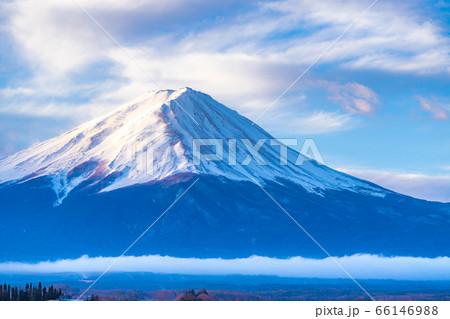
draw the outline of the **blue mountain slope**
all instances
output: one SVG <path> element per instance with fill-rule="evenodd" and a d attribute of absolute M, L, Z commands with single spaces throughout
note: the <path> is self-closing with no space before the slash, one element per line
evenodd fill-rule
<path fill-rule="evenodd" d="M 1 211 L 0 240 L 3 244 L 0 253 L 0 261 L 33 261 L 64 258 L 76 258 L 86 254 L 90 256 L 118 256 L 191 184 L 194 178 L 200 178 L 197 184 L 129 251 L 129 255 L 157 254 L 184 257 L 246 257 L 253 255 L 276 257 L 300 256 L 321 258 L 326 256 L 255 183 L 234 181 L 207 175 L 178 175 L 174 180 L 145 185 L 138 185 L 99 194 L 94 187 L 79 187 L 60 205 L 54 208 L 52 203 L 55 197 L 45 178 L 3 187 L 0 192 Z M 309 193 L 294 183 L 285 181 L 284 186 L 270 182 L 265 186 L 268 192 L 333 255 L 340 256 L 362 253 L 369 253 L 390 256 L 419 256 L 426 257 L 449 256 L 450 226 L 450 205 L 420 200 L 392 193 L 385 198 L 362 195 L 348 191 L 329 191 L 323 196 Z"/>

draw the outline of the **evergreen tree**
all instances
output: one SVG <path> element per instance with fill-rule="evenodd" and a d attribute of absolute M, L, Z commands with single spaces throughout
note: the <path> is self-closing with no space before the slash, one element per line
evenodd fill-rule
<path fill-rule="evenodd" d="M 16 286 L 12 287 L 9 283 L 0 284 L 0 301 L 28 301 L 30 300 L 35 301 L 52 300 L 56 300 L 60 298 L 63 294 L 61 288 L 57 289 L 52 285 L 48 288 L 44 286 L 43 286 L 41 282 L 36 286 L 31 283 L 27 283 L 24 289 L 22 288 L 20 289 Z M 94 296 L 94 300 L 98 300 L 98 296 Z"/>

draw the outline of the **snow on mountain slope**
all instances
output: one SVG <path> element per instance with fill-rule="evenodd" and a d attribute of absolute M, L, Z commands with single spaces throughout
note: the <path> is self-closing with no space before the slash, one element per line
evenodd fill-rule
<path fill-rule="evenodd" d="M 320 194 L 324 189 L 348 190 L 382 196 L 388 191 L 366 182 L 333 170 L 308 159 L 300 166 L 294 164 L 299 154 L 290 148 L 288 152 L 288 165 L 280 165 L 280 147 L 271 145 L 269 141 L 272 136 L 243 116 L 219 103 L 207 95 L 189 88 L 185 88 L 178 90 L 164 90 L 148 93 L 122 106 L 113 112 L 84 124 L 60 136 L 32 146 L 8 157 L 0 160 L 0 183 L 8 183 L 20 182 L 43 176 L 50 176 L 59 203 L 80 183 L 87 181 L 93 184 L 109 178 L 103 192 L 132 185 L 161 180 L 178 173 L 206 174 L 220 176 L 234 180 L 251 180 L 256 179 L 262 182 L 269 180 L 281 183 L 283 178 L 288 179 L 304 187 L 307 191 Z M 199 165 L 193 165 L 193 139 L 224 139 L 224 161 L 209 161 L 202 157 Z M 253 157 L 248 163 L 242 164 L 249 153 L 242 143 L 240 139 L 249 139 L 254 146 L 259 139 L 267 139 L 259 151 L 266 164 L 261 166 Z M 236 165 L 229 165 L 229 139 L 237 139 L 236 156 Z M 209 152 L 202 149 L 203 154 Z"/>

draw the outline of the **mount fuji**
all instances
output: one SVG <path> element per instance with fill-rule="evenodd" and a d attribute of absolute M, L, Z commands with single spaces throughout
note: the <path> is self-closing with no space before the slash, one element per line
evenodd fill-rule
<path fill-rule="evenodd" d="M 253 255 L 283 258 L 297 256 L 316 258 L 325 257 L 323 252 L 280 208 L 265 192 L 269 194 L 319 242 L 334 256 L 361 254 L 424 257 L 450 256 L 450 204 L 424 201 L 393 192 L 371 183 L 334 170 L 288 148 L 285 165 L 280 164 L 280 146 L 268 142 L 275 139 L 260 127 L 203 93 L 187 88 L 177 90 L 163 90 L 146 94 L 97 119 L 84 124 L 60 136 L 38 144 L 0 160 L 0 261 L 37 261 L 88 256 L 118 256 L 178 198 L 179 199 L 148 233 L 128 252 L 132 255 L 165 255 L 179 257 L 243 258 Z M 203 155 L 195 164 L 195 140 L 223 139 L 223 160 L 212 160 Z M 243 143 L 258 145 L 261 159 L 253 158 Z M 201 153 L 214 153 L 218 147 L 203 147 Z M 197 178 L 197 183 L 183 195 Z M 226 160 L 234 156 L 234 164 Z"/>

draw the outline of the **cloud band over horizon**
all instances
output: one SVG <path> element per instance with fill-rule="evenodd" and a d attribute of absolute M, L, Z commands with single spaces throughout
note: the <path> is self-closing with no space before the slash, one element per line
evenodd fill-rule
<path fill-rule="evenodd" d="M 251 256 L 247 258 L 232 259 L 210 258 L 203 259 L 197 258 L 182 258 L 154 255 L 147 256 L 123 256 L 108 272 L 118 273 L 123 272 L 144 272 L 164 274 L 203 275 L 255 275 L 306 278 L 349 278 L 330 258 L 318 259 L 296 257 L 281 259 L 257 256 Z M 386 257 L 375 255 L 357 254 L 352 256 L 334 257 L 354 278 L 361 279 L 429 280 L 450 280 L 450 257 L 431 258 L 413 257 Z M 102 273 L 115 261 L 117 257 L 93 257 L 83 256 L 77 259 L 68 259 L 35 263 L 24 263 L 10 262 L 0 263 L 0 274 L 25 274 L 42 273 L 46 274 L 67 273 Z"/>

